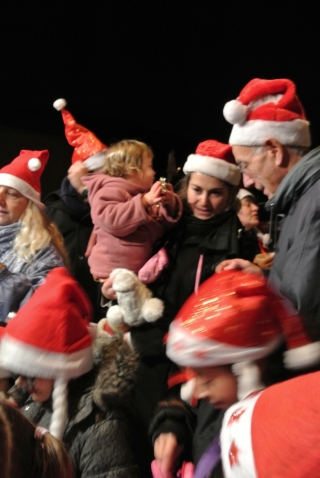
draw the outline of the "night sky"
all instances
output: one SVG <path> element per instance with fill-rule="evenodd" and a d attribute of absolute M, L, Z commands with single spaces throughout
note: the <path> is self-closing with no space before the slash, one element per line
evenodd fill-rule
<path fill-rule="evenodd" d="M 319 21 L 316 8 L 306 7 L 303 2 L 188 1 L 93 1 L 17 2 L 3 3 L 0 19 L 1 58 L 0 161 L 1 166 L 14 158 L 21 149 L 51 149 L 50 163 L 44 175 L 45 190 L 57 188 L 70 163 L 71 150 L 65 139 L 61 115 L 52 108 L 53 101 L 61 96 L 67 99 L 69 109 L 79 122 L 94 131 L 102 141 L 109 143 L 125 138 L 137 138 L 150 144 L 154 148 L 156 169 L 160 176 L 165 171 L 168 153 L 174 148 L 178 164 L 182 166 L 188 154 L 193 152 L 198 142 L 211 138 L 227 142 L 231 127 L 222 117 L 222 109 L 226 101 L 236 98 L 243 86 L 254 77 L 266 78 L 287 77 L 294 80 L 312 126 L 313 147 L 320 144 L 320 112 Z"/>

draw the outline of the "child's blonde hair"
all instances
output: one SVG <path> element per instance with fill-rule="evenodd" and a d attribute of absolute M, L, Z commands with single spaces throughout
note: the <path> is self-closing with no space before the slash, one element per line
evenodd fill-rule
<path fill-rule="evenodd" d="M 140 172 L 142 168 L 142 164 L 143 156 L 145 155 L 153 157 L 153 152 L 147 144 L 136 140 L 123 140 L 114 144 L 107 150 L 102 171 L 105 174 L 116 177 L 125 177 L 135 172 Z"/>

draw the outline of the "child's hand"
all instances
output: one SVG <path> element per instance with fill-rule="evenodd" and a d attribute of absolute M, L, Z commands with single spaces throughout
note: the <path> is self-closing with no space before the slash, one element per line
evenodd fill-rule
<path fill-rule="evenodd" d="M 177 214 L 177 203 L 175 195 L 173 191 L 173 188 L 171 184 L 167 183 L 166 186 L 166 191 L 162 191 L 161 202 L 162 206 L 166 208 L 171 217 L 175 217 Z"/>
<path fill-rule="evenodd" d="M 113 279 L 109 278 L 107 278 L 104 282 L 101 289 L 101 292 L 104 297 L 110 300 L 116 300 L 117 298 L 116 293 L 112 287 L 113 281 Z"/>
<path fill-rule="evenodd" d="M 163 192 L 162 191 L 161 183 L 160 181 L 156 181 L 152 186 L 149 192 L 144 195 L 143 197 L 148 206 L 156 205 L 160 203 L 162 201 L 163 195 L 162 197 Z"/>

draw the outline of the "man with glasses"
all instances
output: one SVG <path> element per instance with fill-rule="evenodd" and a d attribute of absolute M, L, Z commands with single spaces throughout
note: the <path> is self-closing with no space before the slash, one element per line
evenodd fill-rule
<path fill-rule="evenodd" d="M 229 142 L 232 146 L 233 153 L 240 170 L 243 174 L 244 187 L 254 186 L 269 197 L 266 206 L 273 224 L 278 216 L 283 218 L 280 236 L 275 248 L 276 253 L 270 273 L 269 279 L 281 294 L 289 300 L 297 310 L 304 316 L 309 332 L 316 339 L 320 338 L 320 147 L 308 152 L 311 143 L 309 125 L 302 105 L 296 93 L 295 83 L 287 79 L 268 80 L 254 79 L 245 86 L 237 99 L 227 103 L 224 108 L 224 116 L 233 126 Z M 239 258 L 219 264 L 218 270 L 237 268 L 259 272 L 258 267 Z"/>

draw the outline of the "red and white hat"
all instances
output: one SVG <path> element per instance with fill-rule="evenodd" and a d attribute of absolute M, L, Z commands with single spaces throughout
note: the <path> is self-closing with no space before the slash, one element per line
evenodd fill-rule
<path fill-rule="evenodd" d="M 223 115 L 228 122 L 234 125 L 229 140 L 229 145 L 239 145 L 246 146 L 263 145 L 264 141 L 271 137 L 277 139 L 281 144 L 290 146 L 309 147 L 311 143 L 310 131 L 308 122 L 302 105 L 296 93 L 296 86 L 290 79 L 276 79 L 272 80 L 256 79 L 252 79 L 242 90 L 238 99 L 227 102 L 223 110 Z"/>
<path fill-rule="evenodd" d="M 315 477 L 319 476 L 320 458 L 318 447 L 320 432 L 320 371 L 300 376 L 269 387 L 261 393 L 247 398 L 229 408 L 225 413 L 220 436 L 221 450 L 221 455 L 225 478 L 241 478 L 245 477 L 258 478 L 278 477 L 285 478 Z"/>
<path fill-rule="evenodd" d="M 240 182 L 241 174 L 236 164 L 233 156 L 231 147 L 229 145 L 221 143 L 215 140 L 208 140 L 200 143 L 197 147 L 195 154 L 189 155 L 182 171 L 186 174 L 196 172 L 215 177 L 228 183 L 237 186 Z"/>
<path fill-rule="evenodd" d="M 27 303 L 19 310 L 14 318 L 8 323 L 1 341 L 0 356 L 1 367 L 6 370 L 29 377 L 34 377 L 54 379 L 53 402 L 53 413 L 49 432 L 61 439 L 65 426 L 67 417 L 67 385 L 69 380 L 80 376 L 91 370 L 93 365 L 92 337 L 89 331 L 89 322 L 92 315 L 92 310 L 90 302 L 82 288 L 71 276 L 65 267 L 60 267 L 52 270 L 48 273 L 44 281 L 37 289 Z"/>
<path fill-rule="evenodd" d="M 65 125 L 65 134 L 69 144 L 75 148 L 72 157 L 72 164 L 79 160 L 83 162 L 90 171 L 103 167 L 104 162 L 105 152 L 109 147 L 103 143 L 90 131 L 86 128 L 78 124 L 72 115 L 65 108 L 66 104 L 66 100 L 61 98 L 56 100 L 53 104 L 54 108 L 62 113 L 62 118 Z"/>
<path fill-rule="evenodd" d="M 313 365 L 320 361 L 320 342 L 311 343 L 304 330 L 300 318 L 285 306 L 282 300 L 267 285 L 265 279 L 261 276 L 246 273 L 242 271 L 232 270 L 215 274 L 202 284 L 199 288 L 198 294 L 193 294 L 185 303 L 170 326 L 167 343 L 167 354 L 170 359 L 179 365 L 195 368 L 225 365 L 256 360 L 269 355 L 285 338 L 288 349 L 285 353 L 285 365 L 289 368 L 301 368 Z"/>
<path fill-rule="evenodd" d="M 10 372 L 6 370 L 2 367 L 2 363 L 0 359 L 0 379 L 8 378 L 12 376 L 11 372 Z M 5 327 L 0 326 L 0 351 L 1 349 L 1 342 L 2 338 L 4 335 L 5 331 Z"/>
<path fill-rule="evenodd" d="M 0 169 L 0 186 L 4 186 L 15 189 L 27 198 L 34 202 L 40 209 L 45 208 L 44 204 L 40 201 L 41 189 L 40 178 L 47 162 L 49 157 L 49 153 L 47 150 L 39 151 L 22 150 L 19 155 L 12 162 Z"/>

